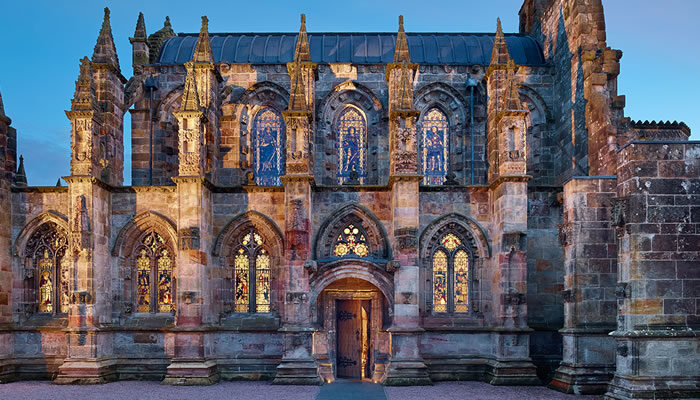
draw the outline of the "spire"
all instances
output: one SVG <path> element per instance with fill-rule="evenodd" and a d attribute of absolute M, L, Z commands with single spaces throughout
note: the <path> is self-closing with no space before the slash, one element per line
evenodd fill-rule
<path fill-rule="evenodd" d="M 508 60 L 507 69 L 506 91 L 503 98 L 502 110 L 507 111 L 518 111 L 523 110 L 523 108 L 518 91 L 519 85 L 515 77 L 515 72 L 517 67 L 512 60 Z"/>
<path fill-rule="evenodd" d="M 132 39 L 132 43 L 137 40 L 142 41 L 146 41 L 147 39 L 146 29 L 145 24 L 144 17 L 142 12 L 139 12 L 139 16 L 138 17 L 135 31 L 134 36 Z"/>
<path fill-rule="evenodd" d="M 411 70 L 409 70 L 407 63 L 404 62 L 401 66 L 401 72 L 398 91 L 398 100 L 396 105 L 398 110 L 413 110 L 413 97 L 411 81 L 410 76 Z"/>
<path fill-rule="evenodd" d="M 166 16 L 163 27 L 159 30 L 152 34 L 148 37 L 149 57 L 149 63 L 153 64 L 157 62 L 160 55 L 160 50 L 164 42 L 168 39 L 172 37 L 176 36 L 172 28 L 170 20 L 168 16 Z"/>
<path fill-rule="evenodd" d="M 75 84 L 76 88 L 71 104 L 71 111 L 91 111 L 96 109 L 96 103 L 94 83 L 91 64 L 90 60 L 85 56 L 81 61 L 79 77 Z"/>
<path fill-rule="evenodd" d="M 110 22 L 110 12 L 109 8 L 104 8 L 104 20 L 94 50 L 92 58 L 92 63 L 110 65 L 117 70 L 120 70 L 116 49 L 113 38 Z"/>
<path fill-rule="evenodd" d="M 399 17 L 399 29 L 397 35 L 393 63 L 406 62 L 410 62 L 409 47 L 408 49 L 407 37 L 404 30 L 403 17 L 401 14 Z"/>
<path fill-rule="evenodd" d="M 213 59 L 210 40 L 208 32 L 208 19 L 206 16 L 202 16 L 202 23 L 201 28 L 197 42 L 195 48 L 193 56 L 192 61 L 196 62 L 213 63 Z"/>
<path fill-rule="evenodd" d="M 61 181 L 61 180 L 59 177 L 55 186 L 57 187 L 61 187 L 62 186 Z"/>
<path fill-rule="evenodd" d="M 490 65 L 506 65 L 510 59 L 508 49 L 503 32 L 501 22 L 499 17 L 497 20 L 497 30 L 494 39 L 494 43 L 491 58 Z"/>
<path fill-rule="evenodd" d="M 198 94 L 196 86 L 196 81 L 194 75 L 194 67 L 193 62 L 189 62 L 185 63 L 186 70 L 187 70 L 180 111 L 201 111 Z"/>
<path fill-rule="evenodd" d="M 306 22 L 305 14 L 301 14 L 301 24 L 299 33 L 297 39 L 294 56 L 294 61 L 305 62 L 311 62 L 310 49 L 307 32 L 306 33 L 305 20 Z"/>
<path fill-rule="evenodd" d="M 23 157 L 24 156 L 20 155 L 19 164 L 17 171 L 15 175 L 15 180 L 14 182 L 15 186 L 20 186 L 22 187 L 27 186 L 27 181 L 25 169 L 23 161 Z"/>

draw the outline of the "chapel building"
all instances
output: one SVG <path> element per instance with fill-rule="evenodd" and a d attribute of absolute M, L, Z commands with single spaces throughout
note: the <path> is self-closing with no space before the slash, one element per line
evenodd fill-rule
<path fill-rule="evenodd" d="M 397 32 L 307 33 L 304 15 L 298 33 L 210 33 L 204 16 L 199 34 L 175 33 L 168 18 L 162 29 L 148 36 L 141 13 L 132 39 L 133 73 L 128 80 L 120 68 L 107 9 L 92 57 L 82 59 L 70 111 L 70 175 L 55 187 L 28 186 L 21 157 L 17 166 L 17 133 L 0 105 L 0 242 L 0 381 L 52 378 L 55 383 L 99 383 L 119 379 L 156 379 L 171 384 L 208 384 L 230 379 L 270 379 L 279 384 L 319 384 L 341 378 L 366 379 L 390 385 L 423 385 L 442 380 L 481 380 L 496 385 L 546 385 L 570 393 L 606 393 L 607 399 L 700 396 L 700 288 L 700 143 L 689 141 L 690 129 L 682 123 L 632 121 L 624 116 L 625 98 L 616 92 L 622 52 L 607 46 L 602 0 L 525 0 L 520 12 L 520 33 L 503 33 L 499 20 L 495 33 L 407 33 L 401 16 Z M 132 185 L 123 186 L 124 114 L 131 114 Z"/>

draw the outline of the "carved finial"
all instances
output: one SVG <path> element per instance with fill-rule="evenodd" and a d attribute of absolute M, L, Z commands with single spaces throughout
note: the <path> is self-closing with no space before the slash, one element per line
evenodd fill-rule
<path fill-rule="evenodd" d="M 59 178 L 58 178 L 55 186 L 58 187 L 62 187 L 61 179 Z"/>
<path fill-rule="evenodd" d="M 175 36 L 175 33 L 172 29 L 171 23 L 169 17 L 166 15 L 163 27 L 159 30 L 152 34 L 148 37 L 149 57 L 149 63 L 156 63 L 160 54 L 160 50 L 164 42 L 171 37 Z"/>
<path fill-rule="evenodd" d="M 490 65 L 506 65 L 510 58 L 507 45 L 505 39 L 503 32 L 501 23 L 499 17 L 497 20 L 497 29 L 494 37 L 494 41 Z"/>
<path fill-rule="evenodd" d="M 514 111 L 518 111 L 523 109 L 518 90 L 520 86 L 516 79 L 515 74 L 517 67 L 512 59 L 509 59 L 507 63 L 507 71 L 506 92 L 503 98 L 504 103 L 502 106 L 502 110 Z"/>
<path fill-rule="evenodd" d="M 194 67 L 192 62 L 185 63 L 186 71 L 186 76 L 181 105 L 180 111 L 201 111 L 200 103 L 198 94 L 196 86 L 196 82 L 194 74 Z"/>
<path fill-rule="evenodd" d="M 19 161 L 19 165 L 15 175 L 15 178 L 14 182 L 15 186 L 20 186 L 22 187 L 27 186 L 27 181 L 25 169 L 22 155 L 20 155 Z"/>
<path fill-rule="evenodd" d="M 5 114 L 4 105 L 2 100 L 2 96 L 0 92 L 0 118 L 7 116 Z"/>
<path fill-rule="evenodd" d="M 403 16 L 401 15 L 399 18 L 399 27 L 396 42 L 393 63 L 402 62 L 410 62 L 409 47 L 408 49 L 407 37 L 405 33 L 404 28 Z"/>
<path fill-rule="evenodd" d="M 136 26 L 134 35 L 134 39 L 140 39 L 145 40 L 147 37 L 145 23 L 144 16 L 142 12 L 139 12 L 139 13 Z"/>
<path fill-rule="evenodd" d="M 92 66 L 90 61 L 86 56 L 81 60 L 80 68 L 80 72 L 77 80 L 75 84 L 76 86 L 74 96 L 71 102 L 71 110 L 91 111 L 96 109 L 96 103 L 94 83 L 92 72 Z"/>
<path fill-rule="evenodd" d="M 171 27 L 171 23 L 168 15 L 167 17 L 166 15 L 164 23 L 164 27 Z"/>
<path fill-rule="evenodd" d="M 210 40 L 208 32 L 208 19 L 206 16 L 202 16 L 202 24 L 199 36 L 196 44 L 195 49 L 193 56 L 192 61 L 196 62 L 200 62 L 213 63 L 213 59 Z"/>
<path fill-rule="evenodd" d="M 110 12 L 109 8 L 104 8 L 104 20 L 99 34 L 97 40 L 92 58 L 92 61 L 97 64 L 105 64 L 110 65 L 117 70 L 120 70 L 116 49 L 113 38 L 110 22 Z"/>
<path fill-rule="evenodd" d="M 311 62 L 310 52 L 310 48 L 307 34 L 305 25 L 306 19 L 305 14 L 301 14 L 301 24 L 299 33 L 297 39 L 294 56 L 294 61 L 307 62 Z"/>

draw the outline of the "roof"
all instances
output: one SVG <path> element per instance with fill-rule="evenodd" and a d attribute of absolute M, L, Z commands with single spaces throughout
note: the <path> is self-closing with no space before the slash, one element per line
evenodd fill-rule
<path fill-rule="evenodd" d="M 489 65 L 495 34 L 485 33 L 407 33 L 411 61 L 423 65 Z M 392 62 L 397 33 L 309 33 L 312 62 L 321 63 L 383 64 Z M 214 33 L 210 35 L 215 63 L 224 62 L 232 64 L 284 64 L 293 60 L 293 54 L 298 33 Z M 509 52 L 515 63 L 519 65 L 544 65 L 545 61 L 541 47 L 535 39 L 529 36 L 518 34 L 506 34 L 505 38 Z M 197 39 L 197 34 L 180 34 L 165 41 L 159 59 L 159 64 L 183 64 L 191 59 Z"/>

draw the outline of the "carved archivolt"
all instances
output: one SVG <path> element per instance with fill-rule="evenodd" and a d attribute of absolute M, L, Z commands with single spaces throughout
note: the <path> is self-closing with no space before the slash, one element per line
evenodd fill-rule
<path fill-rule="evenodd" d="M 487 258 L 491 256 L 491 248 L 489 240 L 485 230 L 472 218 L 455 213 L 451 213 L 441 217 L 429 224 L 423 231 L 420 236 L 420 255 L 422 260 L 427 260 L 431 257 L 433 249 L 439 246 L 439 241 L 443 233 L 451 232 L 455 232 L 468 241 L 467 246 L 471 248 L 475 258 Z"/>
<path fill-rule="evenodd" d="M 116 238 L 112 251 L 112 256 L 125 257 L 130 257 L 132 249 L 136 246 L 144 234 L 151 230 L 157 232 L 165 238 L 169 240 L 173 248 L 178 241 L 177 227 L 170 219 L 156 212 L 149 211 L 137 215 L 122 228 Z"/>
<path fill-rule="evenodd" d="M 314 165 L 318 182 L 323 184 L 332 185 L 337 183 L 338 160 L 337 155 L 337 117 L 349 106 L 356 108 L 365 118 L 367 131 L 366 136 L 367 159 L 365 184 L 374 184 L 378 183 L 380 176 L 388 175 L 388 159 L 385 165 L 380 165 L 378 154 L 388 152 L 389 146 L 387 134 L 383 134 L 386 130 L 385 112 L 381 102 L 370 89 L 354 81 L 347 81 L 337 86 L 321 101 L 317 110 L 317 128 L 314 147 L 315 151 Z M 379 169 L 386 172 L 381 175 Z"/>
<path fill-rule="evenodd" d="M 345 278 L 357 278 L 365 280 L 371 283 L 380 290 L 387 300 L 390 307 L 394 304 L 394 289 L 393 278 L 390 273 L 383 270 L 372 263 L 355 259 L 350 260 L 340 260 L 333 262 L 331 267 L 325 269 L 311 278 L 310 283 L 310 304 L 314 304 L 320 294 L 327 286 L 336 281 Z"/>
<path fill-rule="evenodd" d="M 342 207 L 329 216 L 321 226 L 314 241 L 313 256 L 314 260 L 323 260 L 334 259 L 333 250 L 338 238 L 346 227 L 352 225 L 360 228 L 365 235 L 365 242 L 368 248 L 370 258 L 384 260 L 388 260 L 392 258 L 391 251 L 385 230 L 382 224 L 378 219 L 371 211 L 360 205 L 356 204 L 349 204 Z"/>
<path fill-rule="evenodd" d="M 280 261 L 282 260 L 284 248 L 284 242 L 282 232 L 273 221 L 264 215 L 256 211 L 248 211 L 234 217 L 221 231 L 216 238 L 212 252 L 214 256 L 226 257 L 231 256 L 234 247 L 231 243 L 237 243 L 249 229 L 254 229 L 264 237 L 266 245 L 271 253 L 272 257 Z"/>
<path fill-rule="evenodd" d="M 26 224 L 20 232 L 13 246 L 13 254 L 17 257 L 27 257 L 26 246 L 27 248 L 27 242 L 32 234 L 40 227 L 44 224 L 50 222 L 56 224 L 59 229 L 66 233 L 70 231 L 67 217 L 55 211 L 49 211 L 38 215 Z"/>

